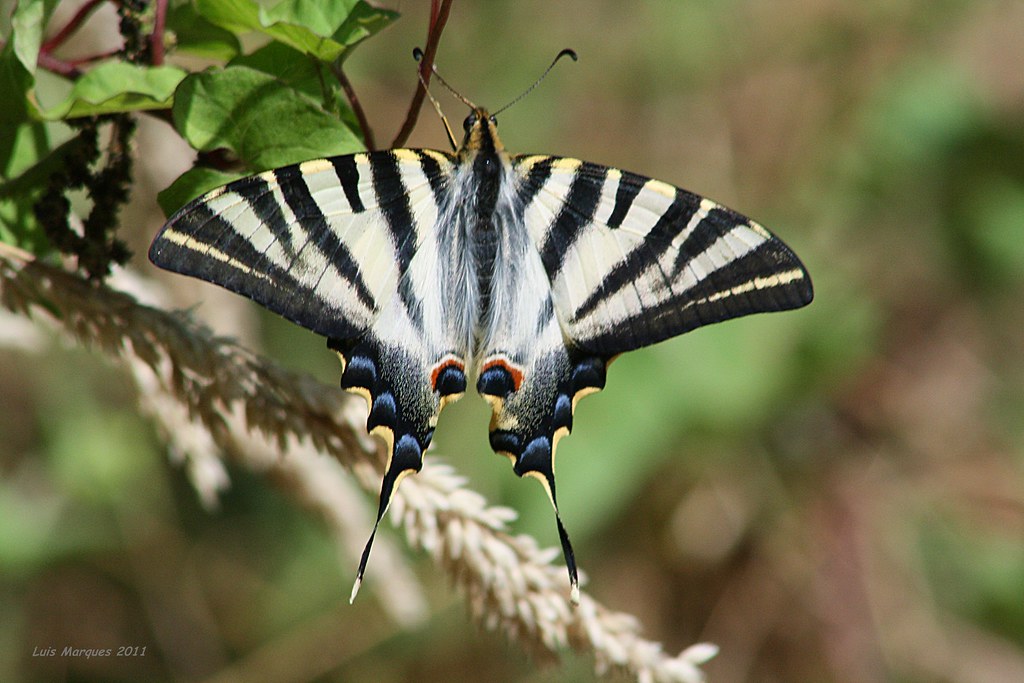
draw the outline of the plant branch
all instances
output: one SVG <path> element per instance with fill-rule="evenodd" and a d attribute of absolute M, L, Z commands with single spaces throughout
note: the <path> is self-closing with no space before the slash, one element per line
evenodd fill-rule
<path fill-rule="evenodd" d="M 341 64 L 331 64 L 330 66 L 333 74 L 341 86 L 358 121 L 363 137 L 364 143 L 369 151 L 376 150 L 376 145 L 373 132 L 360 101 L 350 81 L 345 73 Z"/>
<path fill-rule="evenodd" d="M 154 23 L 153 29 L 150 35 L 150 52 L 152 65 L 159 66 L 164 63 L 164 39 L 167 5 L 167 0 L 156 0 L 156 5 Z"/>
<path fill-rule="evenodd" d="M 82 72 L 75 63 L 69 62 L 56 57 L 46 51 L 41 51 L 38 56 L 37 61 L 38 66 L 52 72 L 70 79 L 74 79 L 80 77 Z"/>
<path fill-rule="evenodd" d="M 422 58 L 419 64 L 420 77 L 405 120 L 399 132 L 392 143 L 392 147 L 400 147 L 404 145 L 414 129 L 426 92 L 426 87 L 429 83 L 432 73 L 432 68 L 440 38 L 448 19 L 453 0 L 431 0 L 431 16 L 427 39 Z"/>
<path fill-rule="evenodd" d="M 49 53 L 62 44 L 72 35 L 105 0 L 88 0 L 64 26 L 52 36 L 45 41 L 40 48 L 41 52 Z"/>
<path fill-rule="evenodd" d="M 75 67 L 80 67 L 98 61 L 117 57 L 121 55 L 121 49 L 115 49 L 107 52 L 97 54 L 79 58 L 68 60 L 68 63 Z"/>

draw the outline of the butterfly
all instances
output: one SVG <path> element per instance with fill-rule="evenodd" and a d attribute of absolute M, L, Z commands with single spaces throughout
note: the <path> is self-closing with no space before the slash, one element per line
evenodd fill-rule
<path fill-rule="evenodd" d="M 148 255 L 154 265 L 223 286 L 328 339 L 342 363 L 341 386 L 366 398 L 369 408 L 367 429 L 385 440 L 388 454 L 375 525 L 360 559 L 352 599 L 360 586 L 377 528 L 402 477 L 420 470 L 442 408 L 463 396 L 470 381 L 491 407 L 490 446 L 509 458 L 516 475 L 538 478 L 552 503 L 574 603 L 579 597 L 575 555 L 558 511 L 554 472 L 555 446 L 572 429 L 574 409 L 581 397 L 604 388 L 608 364 L 616 355 L 653 344 L 705 325 L 753 313 L 794 309 L 808 304 L 814 296 L 810 277 L 795 253 L 758 223 L 696 194 L 635 173 L 567 157 L 508 154 L 498 136 L 496 117 L 468 102 L 462 143 L 451 153 L 425 149 L 389 149 L 311 160 L 242 178 L 195 199 L 174 214 L 155 238 Z"/>

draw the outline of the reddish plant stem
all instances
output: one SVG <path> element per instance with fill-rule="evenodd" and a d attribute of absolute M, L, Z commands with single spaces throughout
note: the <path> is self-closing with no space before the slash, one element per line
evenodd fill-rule
<path fill-rule="evenodd" d="M 152 32 L 150 36 L 151 58 L 152 65 L 157 66 L 164 64 L 164 37 L 167 7 L 167 0 L 156 0 L 156 6 L 154 24 Z"/>
<path fill-rule="evenodd" d="M 47 53 L 51 52 L 60 45 L 78 29 L 98 7 L 104 0 L 88 0 L 76 13 L 59 31 L 44 42 L 39 51 Z"/>
<path fill-rule="evenodd" d="M 77 67 L 105 59 L 116 57 L 121 54 L 121 49 L 110 50 L 110 51 L 72 60 L 67 60 L 67 63 L 74 67 Z"/>
<path fill-rule="evenodd" d="M 419 68 L 422 79 L 418 84 L 412 100 L 405 120 L 391 147 L 399 147 L 405 144 L 414 129 L 420 109 L 426 94 L 426 84 L 429 84 L 434 60 L 438 44 L 445 25 L 448 19 L 453 0 L 431 0 L 431 17 L 427 40 Z"/>
<path fill-rule="evenodd" d="M 376 145 L 373 132 L 360 101 L 351 83 L 340 64 L 331 64 L 332 71 L 345 93 L 351 107 L 357 118 L 363 137 L 367 149 L 371 151 L 376 149 Z"/>
<path fill-rule="evenodd" d="M 47 51 L 41 51 L 37 59 L 38 66 L 52 72 L 70 79 L 78 78 L 83 73 L 74 64 L 55 57 Z"/>

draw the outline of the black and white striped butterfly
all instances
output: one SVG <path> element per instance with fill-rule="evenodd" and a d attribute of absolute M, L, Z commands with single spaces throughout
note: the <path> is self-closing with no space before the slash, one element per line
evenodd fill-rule
<path fill-rule="evenodd" d="M 618 354 L 655 343 L 708 324 L 753 313 L 800 308 L 812 300 L 810 276 L 793 252 L 759 224 L 711 201 L 658 180 L 572 158 L 507 154 L 497 135 L 495 118 L 476 106 L 465 120 L 465 138 L 454 154 L 431 150 L 395 149 L 313 160 L 240 179 L 194 200 L 172 216 L 152 244 L 148 257 L 158 266 L 224 286 L 325 337 L 342 360 L 341 386 L 364 396 L 370 407 L 367 428 L 385 439 L 389 452 L 375 527 L 362 555 L 352 596 L 359 587 L 376 529 L 402 476 L 420 469 L 442 407 L 462 396 L 470 379 L 493 409 L 489 444 L 512 461 L 515 474 L 537 477 L 552 501 L 575 602 L 579 598 L 574 555 L 557 509 L 553 463 L 557 441 L 571 430 L 574 409 L 580 397 L 604 388 L 607 364 Z"/>

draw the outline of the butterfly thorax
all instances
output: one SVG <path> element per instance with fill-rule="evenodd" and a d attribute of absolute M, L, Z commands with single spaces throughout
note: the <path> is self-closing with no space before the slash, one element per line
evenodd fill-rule
<path fill-rule="evenodd" d="M 478 360 L 481 352 L 493 340 L 495 315 L 497 311 L 507 310 L 505 299 L 515 283 L 516 238 L 507 231 L 517 213 L 521 214 L 514 197 L 512 164 L 496 132 L 496 122 L 485 110 L 477 108 L 465 120 L 465 138 L 457 153 L 457 165 L 452 196 L 453 240 L 448 243 L 452 261 L 458 265 L 452 272 L 449 295 L 450 311 L 461 319 L 456 322 L 461 337 L 466 340 L 466 350 L 469 356 Z"/>

